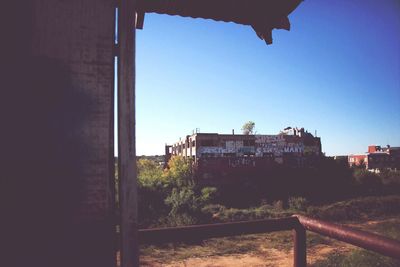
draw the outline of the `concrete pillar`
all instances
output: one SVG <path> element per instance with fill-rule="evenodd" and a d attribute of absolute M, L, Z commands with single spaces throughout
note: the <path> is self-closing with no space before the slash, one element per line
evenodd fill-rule
<path fill-rule="evenodd" d="M 72 267 L 89 266 L 104 267 L 115 266 L 114 178 L 113 131 L 113 72 L 114 16 L 115 0 L 33 0 L 19 3 L 10 9 L 4 7 L 4 11 L 12 13 L 9 22 L 10 32 L 7 41 L 16 41 L 15 48 L 8 51 L 13 57 L 9 65 L 13 87 L 7 87 L 8 114 L 6 135 L 7 145 L 3 150 L 8 156 L 2 176 L 7 179 L 7 187 L 2 186 L 2 202 L 7 204 L 2 215 L 2 240 L 8 244 L 2 250 L 2 266 L 59 266 Z"/>

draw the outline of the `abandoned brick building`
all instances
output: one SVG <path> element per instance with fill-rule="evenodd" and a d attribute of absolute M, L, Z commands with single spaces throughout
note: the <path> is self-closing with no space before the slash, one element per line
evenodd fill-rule
<path fill-rule="evenodd" d="M 270 168 L 271 166 L 282 165 L 290 167 L 299 167 L 310 166 L 322 155 L 321 150 L 321 142 L 320 138 L 315 136 L 301 128 L 297 128 L 287 127 L 277 135 L 255 135 L 204 133 L 194 133 L 177 142 L 172 145 L 166 145 L 166 162 L 172 156 L 181 156 L 192 159 L 197 175 L 205 179 L 212 179 L 217 176 L 219 177 L 230 176 L 234 173 L 237 174 L 244 173 L 259 172 Z"/>

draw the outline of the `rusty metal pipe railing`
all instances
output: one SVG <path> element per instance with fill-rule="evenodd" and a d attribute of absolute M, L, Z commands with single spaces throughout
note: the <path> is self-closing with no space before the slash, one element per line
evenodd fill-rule
<path fill-rule="evenodd" d="M 276 231 L 291 230 L 295 228 L 298 223 L 297 217 L 287 217 L 285 218 L 249 221 L 241 222 L 223 223 L 211 224 L 197 225 L 177 227 L 165 228 L 141 229 L 139 231 L 139 242 L 142 244 L 148 244 L 172 242 L 188 242 L 210 238 L 231 236 L 247 234 L 263 233 Z"/>
<path fill-rule="evenodd" d="M 310 231 L 342 241 L 395 258 L 400 259 L 400 242 L 386 237 L 345 226 L 309 218 L 301 215 L 292 215 L 294 216 L 284 218 L 250 221 L 199 225 L 165 228 L 142 229 L 138 231 L 139 242 L 142 244 L 157 244 L 171 242 L 192 242 L 210 238 L 249 234 L 263 233 L 277 231 L 290 230 L 294 230 L 294 267 L 306 267 L 306 230 Z"/>
<path fill-rule="evenodd" d="M 352 244 L 356 246 L 380 253 L 381 254 L 395 258 L 400 259 L 400 242 L 383 236 L 368 232 L 359 230 L 346 226 L 335 224 L 320 220 L 312 219 L 304 216 L 298 215 L 293 216 L 297 218 L 301 225 L 307 230 L 326 236 L 342 241 Z"/>

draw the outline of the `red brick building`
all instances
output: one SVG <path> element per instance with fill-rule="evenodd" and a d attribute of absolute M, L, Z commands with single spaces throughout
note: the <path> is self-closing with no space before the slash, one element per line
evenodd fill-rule
<path fill-rule="evenodd" d="M 368 148 L 368 153 L 360 155 L 348 155 L 348 162 L 350 167 L 355 165 L 358 166 L 363 163 L 366 169 L 370 170 L 379 171 L 383 169 L 389 169 L 400 170 L 400 147 L 391 147 L 388 145 L 384 147 L 374 145 L 370 145 Z"/>
<path fill-rule="evenodd" d="M 368 157 L 367 154 L 363 154 L 359 155 L 349 155 L 348 158 L 348 162 L 350 167 L 355 166 L 359 166 L 363 164 L 365 164 L 367 166 Z"/>

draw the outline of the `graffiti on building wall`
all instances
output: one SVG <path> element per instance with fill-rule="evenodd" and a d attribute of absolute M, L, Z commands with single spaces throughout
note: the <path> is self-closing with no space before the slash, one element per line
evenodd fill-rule
<path fill-rule="evenodd" d="M 264 146 L 265 144 L 276 143 L 284 143 L 285 141 L 284 136 L 282 135 L 256 135 L 255 138 L 256 138 L 255 141 L 256 145 L 260 147 Z"/>
<path fill-rule="evenodd" d="M 225 148 L 224 150 L 222 147 L 207 147 L 203 146 L 205 147 L 199 147 L 197 150 L 198 153 L 203 154 L 219 154 L 224 153 Z"/>
<path fill-rule="evenodd" d="M 255 153 L 255 148 L 253 147 L 246 146 L 248 147 L 243 147 L 238 149 L 238 152 L 241 153 Z"/>
<path fill-rule="evenodd" d="M 228 149 L 236 149 L 242 147 L 243 147 L 243 141 L 226 141 L 225 143 L 225 147 Z"/>
<path fill-rule="evenodd" d="M 318 155 L 321 153 L 320 143 L 319 139 L 314 139 L 312 135 L 303 134 L 295 135 L 282 134 L 272 135 L 234 136 L 230 137 L 226 135 L 220 138 L 215 133 L 215 136 L 209 136 L 198 139 L 191 137 L 187 137 L 187 142 L 180 141 L 172 146 L 172 154 L 200 158 L 204 158 L 227 157 L 225 158 L 235 157 L 252 156 L 266 158 L 277 158 L 282 157 L 288 153 L 300 156 Z M 196 142 L 197 146 L 193 144 Z"/>
<path fill-rule="evenodd" d="M 197 150 L 197 155 L 200 156 L 203 154 L 214 154 L 218 155 L 236 153 L 253 153 L 255 152 L 255 148 L 253 147 L 246 146 L 240 145 L 242 146 L 234 147 L 225 147 L 227 148 L 221 147 L 199 147 Z"/>
<path fill-rule="evenodd" d="M 236 167 L 251 166 L 255 167 L 256 166 L 256 162 L 255 162 L 254 158 L 231 158 L 233 159 L 229 159 L 228 163 L 229 167 L 233 167 L 234 168 Z"/>
<path fill-rule="evenodd" d="M 304 145 L 301 143 L 291 143 L 287 144 L 283 149 L 283 152 L 290 153 L 302 153 L 304 150 Z"/>
<path fill-rule="evenodd" d="M 230 154 L 234 153 L 239 154 L 255 154 L 255 156 L 260 157 L 266 154 L 272 154 L 275 156 L 281 156 L 285 153 L 317 153 L 319 148 L 316 146 L 304 146 L 303 142 L 286 142 L 284 136 L 280 135 L 260 135 L 256 137 L 255 146 L 244 146 L 242 141 L 226 141 L 224 146 L 202 146 L 197 149 L 197 156 L 208 155 L 221 156 L 224 154 Z"/>
<path fill-rule="evenodd" d="M 256 137 L 256 155 L 261 156 L 265 153 L 271 153 L 276 156 L 280 156 L 284 153 L 304 153 L 304 145 L 302 142 L 294 143 L 287 143 L 283 135 L 260 135 Z"/>

